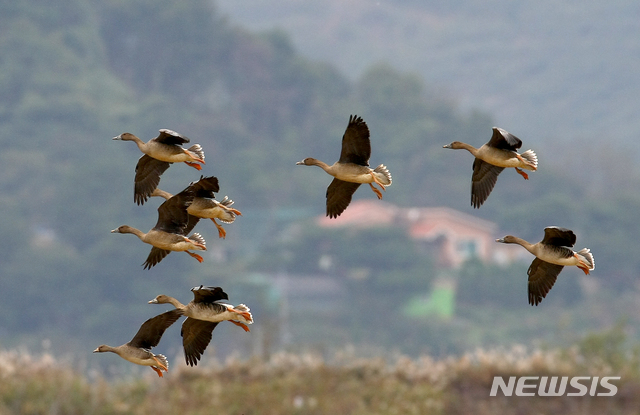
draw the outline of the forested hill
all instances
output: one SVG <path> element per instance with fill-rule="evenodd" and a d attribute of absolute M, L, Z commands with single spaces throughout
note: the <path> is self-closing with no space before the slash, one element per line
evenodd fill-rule
<path fill-rule="evenodd" d="M 245 271 L 247 246 L 256 249 L 275 240 L 282 212 L 309 216 L 323 213 L 327 176 L 318 170 L 296 166 L 295 162 L 310 156 L 331 162 L 339 156 L 340 140 L 351 113 L 363 116 L 371 131 L 374 165 L 385 163 L 393 174 L 393 184 L 384 198 L 402 206 L 449 206 L 489 218 L 511 233 L 538 239 L 544 226 L 555 224 L 574 228 L 598 256 L 598 269 L 614 289 L 627 290 L 640 269 L 640 259 L 629 242 L 640 233 L 637 212 L 640 207 L 638 172 L 623 149 L 609 148 L 606 142 L 588 146 L 556 145 L 551 149 L 544 141 L 512 131 L 538 152 L 541 168 L 526 183 L 516 174 L 500 177 L 500 188 L 479 212 L 469 208 L 470 156 L 443 150 L 442 145 L 457 140 L 481 145 L 491 136 L 492 115 L 482 109 L 461 111 L 455 102 L 414 74 L 400 71 L 389 61 L 370 66 L 355 80 L 330 64 L 301 56 L 284 31 L 254 33 L 223 17 L 210 1 L 130 0 L 62 0 L 54 2 L 0 0 L 0 199 L 2 248 L 0 254 L 0 342 L 16 341 L 20 335 L 59 337 L 70 343 L 76 336 L 95 337 L 109 327 L 120 340 L 130 335 L 130 328 L 119 323 L 135 311 L 152 314 L 145 301 L 164 291 L 181 292 L 204 281 L 226 281 Z M 222 195 L 228 194 L 245 215 L 234 224 L 226 241 L 217 241 L 214 231 L 205 236 L 212 251 L 219 245 L 230 249 L 226 266 L 212 258 L 200 268 L 185 254 L 174 254 L 150 272 L 140 268 L 150 249 L 132 236 L 112 235 L 109 231 L 125 223 L 147 231 L 156 223 L 157 200 L 138 207 L 133 202 L 133 170 L 140 153 L 134 144 L 110 139 L 126 130 L 146 140 L 156 136 L 159 128 L 171 128 L 203 146 L 207 163 L 201 173 L 219 177 Z M 183 165 L 175 165 L 163 175 L 160 187 L 175 194 L 201 174 Z M 355 197 L 372 197 L 364 192 Z"/>
<path fill-rule="evenodd" d="M 636 98 L 640 93 L 637 70 L 640 64 L 640 31 L 637 2 L 630 0 L 563 2 L 548 0 L 507 1 L 503 0 L 466 0 L 452 1 L 390 0 L 372 1 L 366 0 L 306 2 L 295 0 L 249 0 L 241 1 L 225 0 L 220 2 L 220 8 L 237 20 L 254 29 L 280 27 L 292 34 L 295 45 L 307 56 L 332 62 L 352 77 L 357 77 L 374 62 L 388 61 L 401 70 L 414 72 L 456 97 L 466 106 L 481 107 L 492 114 L 497 123 L 507 129 L 518 129 L 527 135 L 556 140 L 597 137 L 618 140 L 633 146 L 640 134 L 640 122 L 636 116 L 640 109 L 640 104 Z"/>

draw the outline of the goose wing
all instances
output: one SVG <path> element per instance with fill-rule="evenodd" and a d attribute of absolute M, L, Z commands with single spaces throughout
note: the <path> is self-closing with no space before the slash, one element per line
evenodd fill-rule
<path fill-rule="evenodd" d="M 536 257 L 528 269 L 528 289 L 529 305 L 538 305 L 551 289 L 556 281 L 557 277 L 564 267 L 561 265 L 553 264 L 543 261 Z"/>
<path fill-rule="evenodd" d="M 183 346 L 186 363 L 191 366 L 195 366 L 198 362 L 211 340 L 212 336 L 212 332 L 218 324 L 218 322 L 212 322 L 187 318 L 182 325 L 181 334 L 183 341 Z"/>
<path fill-rule="evenodd" d="M 544 244 L 558 246 L 569 247 L 573 247 L 576 242 L 576 236 L 572 231 L 568 229 L 555 226 L 545 227 L 545 234 L 542 243 Z"/>
<path fill-rule="evenodd" d="M 489 196 L 497 181 L 498 176 L 504 168 L 503 167 L 495 166 L 475 157 L 473 165 L 471 196 L 471 205 L 475 208 L 479 208 L 486 200 Z"/>
<path fill-rule="evenodd" d="M 369 166 L 369 160 L 371 152 L 369 128 L 362 118 L 351 114 L 348 126 L 342 138 L 342 148 L 339 160 L 340 163 L 352 163 L 365 166 Z"/>
<path fill-rule="evenodd" d="M 191 142 L 188 138 L 174 131 L 167 129 L 160 129 L 158 137 L 152 139 L 163 144 L 176 145 L 180 145 Z"/>
<path fill-rule="evenodd" d="M 326 216 L 333 218 L 338 217 L 349 205 L 355 192 L 360 185 L 360 183 L 355 183 L 343 181 L 336 178 L 335 177 L 329 186 L 328 186 L 326 194 Z"/>
<path fill-rule="evenodd" d="M 143 204 L 157 187 L 160 181 L 160 176 L 169 168 L 171 163 L 158 160 L 151 157 L 145 154 L 139 158 L 138 162 L 135 169 L 134 190 L 134 201 L 139 205 Z"/>
<path fill-rule="evenodd" d="M 522 141 L 517 137 L 503 129 L 494 126 L 492 136 L 488 143 L 489 146 L 501 149 L 514 151 L 518 149 L 522 146 Z"/>
<path fill-rule="evenodd" d="M 128 344 L 137 348 L 150 349 L 158 344 L 165 330 L 169 327 L 182 315 L 182 311 L 175 309 L 151 318 L 144 322 L 134 337 Z"/>
<path fill-rule="evenodd" d="M 222 300 L 228 300 L 228 296 L 221 287 L 203 286 L 202 284 L 201 286 L 192 288 L 191 290 L 194 295 L 193 303 L 210 303 Z"/>
<path fill-rule="evenodd" d="M 188 206 L 193 202 L 194 196 L 193 192 L 189 187 L 181 192 L 168 199 L 158 207 L 158 220 L 154 228 L 169 233 L 173 233 L 181 235 L 186 235 L 185 230 L 189 221 L 189 215 L 187 211 Z"/>
<path fill-rule="evenodd" d="M 146 260 L 143 265 L 143 269 L 149 269 L 154 266 L 158 263 L 172 251 L 162 249 L 155 247 L 153 247 L 150 252 Z"/>
<path fill-rule="evenodd" d="M 219 185 L 217 177 L 212 176 L 206 177 L 201 176 L 200 180 L 191 183 L 189 187 L 192 189 L 196 197 L 210 198 L 214 198 L 214 193 L 219 192 Z"/>

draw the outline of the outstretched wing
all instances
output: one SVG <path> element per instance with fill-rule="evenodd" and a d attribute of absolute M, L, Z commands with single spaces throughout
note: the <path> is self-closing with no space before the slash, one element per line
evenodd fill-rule
<path fill-rule="evenodd" d="M 538 305 L 551 289 L 556 281 L 557 277 L 564 267 L 561 265 L 553 264 L 543 261 L 536 257 L 528 269 L 528 289 L 529 305 Z"/>
<path fill-rule="evenodd" d="M 154 228 L 165 232 L 186 235 L 185 230 L 189 221 L 189 215 L 187 211 L 188 206 L 193 202 L 194 196 L 193 192 L 189 187 L 181 192 L 168 199 L 158 207 L 158 220 Z"/>
<path fill-rule="evenodd" d="M 500 149 L 509 150 L 514 151 L 518 149 L 522 146 L 522 141 L 517 137 L 503 129 L 497 127 L 493 127 L 493 133 L 491 138 L 487 144 L 492 147 Z"/>
<path fill-rule="evenodd" d="M 196 182 L 191 183 L 189 186 L 193 191 L 196 197 L 211 198 L 215 197 L 214 193 L 219 192 L 219 185 L 217 177 L 212 176 L 206 177 L 201 176 L 200 180 Z"/>
<path fill-rule="evenodd" d="M 192 288 L 191 290 L 194 295 L 194 303 L 210 303 L 222 300 L 228 300 L 228 295 L 223 291 L 221 287 L 217 287 L 207 286 L 208 287 L 202 286 Z"/>
<path fill-rule="evenodd" d="M 158 185 L 160 181 L 160 176 L 170 167 L 171 163 L 155 159 L 145 154 L 139 158 L 138 162 L 135 169 L 134 190 L 134 200 L 138 205 L 142 205 L 149 197 L 154 190 Z"/>
<path fill-rule="evenodd" d="M 568 229 L 555 226 L 545 227 L 545 235 L 541 243 L 550 245 L 568 247 L 573 247 L 576 242 L 576 236 L 572 231 Z"/>
<path fill-rule="evenodd" d="M 218 322 L 212 322 L 187 318 L 182 326 L 181 333 L 183 340 L 183 346 L 186 363 L 191 366 L 195 366 L 204 352 L 211 340 L 212 336 L 212 332 L 218 324 Z"/>
<path fill-rule="evenodd" d="M 158 263 L 172 251 L 165 250 L 155 247 L 154 246 L 151 250 L 149 255 L 143 265 L 143 269 L 149 269 L 154 266 Z"/>
<path fill-rule="evenodd" d="M 134 337 L 128 344 L 134 347 L 148 349 L 157 346 L 165 330 L 169 327 L 182 315 L 182 310 L 175 309 L 156 316 L 144 322 Z"/>
<path fill-rule="evenodd" d="M 328 186 L 326 194 L 326 216 L 333 218 L 338 217 L 349 205 L 355 192 L 360 185 L 360 183 L 355 183 L 343 181 L 336 178 L 335 177 L 329 186 Z"/>
<path fill-rule="evenodd" d="M 475 208 L 479 208 L 486 200 L 489 196 L 497 181 L 498 176 L 504 168 L 503 167 L 495 166 L 475 157 L 473 165 L 472 183 L 471 192 L 471 205 Z"/>
<path fill-rule="evenodd" d="M 362 118 L 355 115 L 350 116 L 348 126 L 342 138 L 342 148 L 339 160 L 340 163 L 352 163 L 365 166 L 369 166 L 369 160 L 371 152 L 369 128 Z"/>
<path fill-rule="evenodd" d="M 163 144 L 176 145 L 181 145 L 190 142 L 189 138 L 181 135 L 174 131 L 166 129 L 160 129 L 158 137 L 152 139 Z"/>

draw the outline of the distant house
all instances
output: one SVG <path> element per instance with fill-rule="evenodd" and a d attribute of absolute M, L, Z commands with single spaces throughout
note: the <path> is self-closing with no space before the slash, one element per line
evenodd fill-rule
<path fill-rule="evenodd" d="M 513 246 L 495 243 L 498 228 L 495 223 L 446 207 L 438 207 L 422 208 L 418 207 L 402 208 L 387 202 L 375 200 L 356 200 L 338 218 L 332 219 L 325 217 L 318 218 L 318 225 L 324 227 L 360 227 L 365 228 L 376 227 L 399 226 L 405 228 L 409 236 L 416 241 L 425 253 L 431 253 L 441 268 L 457 268 L 468 259 L 477 258 L 483 262 L 508 263 L 521 256 L 522 251 Z"/>

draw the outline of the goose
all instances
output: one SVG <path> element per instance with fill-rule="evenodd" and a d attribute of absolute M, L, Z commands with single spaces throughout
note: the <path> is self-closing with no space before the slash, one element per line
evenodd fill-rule
<path fill-rule="evenodd" d="M 479 208 L 486 200 L 493 189 L 499 175 L 504 168 L 514 168 L 527 181 L 529 175 L 521 169 L 536 171 L 538 164 L 537 155 L 530 149 L 519 155 L 516 151 L 522 146 L 522 141 L 517 137 L 503 129 L 494 126 L 491 139 L 478 149 L 466 143 L 455 141 L 442 147 L 450 149 L 464 149 L 470 152 L 474 157 L 471 194 L 471 205 L 475 208 Z"/>
<path fill-rule="evenodd" d="M 150 366 L 157 373 L 159 377 L 163 377 L 162 371 L 168 372 L 168 360 L 164 355 L 151 353 L 151 349 L 158 345 L 162 336 L 166 329 L 179 319 L 182 314 L 180 310 L 172 310 L 156 316 L 145 321 L 141 326 L 132 340 L 125 344 L 114 347 L 103 344 L 96 348 L 93 352 L 96 353 L 111 352 L 115 353 L 124 359 L 135 364 L 146 366 Z"/>
<path fill-rule="evenodd" d="M 211 219 L 218 230 L 219 237 L 224 239 L 226 236 L 226 232 L 223 227 L 216 222 L 217 219 L 224 223 L 231 223 L 235 221 L 236 217 L 242 215 L 240 211 L 231 207 L 234 202 L 226 196 L 219 202 L 214 199 L 214 193 L 219 191 L 218 179 L 214 176 L 206 177 L 201 176 L 200 180 L 192 183 L 184 190 L 191 189 L 195 196 L 193 202 L 188 206 L 187 211 L 190 215 L 189 222 L 190 229 L 187 232 L 201 219 Z M 152 197 L 157 196 L 162 197 L 168 200 L 172 195 L 166 191 L 156 188 L 151 194 Z"/>
<path fill-rule="evenodd" d="M 206 287 L 202 285 L 191 289 L 194 295 L 194 299 L 186 305 L 182 304 L 175 298 L 165 295 L 159 295 L 148 303 L 153 304 L 171 304 L 187 318 L 183 323 L 181 333 L 186 363 L 191 366 L 195 366 L 211 340 L 212 332 L 219 322 L 226 320 L 241 327 L 247 332 L 249 331 L 248 324 L 253 324 L 253 319 L 249 307 L 243 304 L 235 306 L 218 302 L 228 299 L 228 295 L 219 287 Z"/>
<path fill-rule="evenodd" d="M 136 235 L 140 240 L 153 246 L 149 255 L 143 265 L 145 269 L 149 269 L 157 264 L 172 251 L 183 251 L 203 263 L 203 257 L 188 250 L 206 250 L 206 243 L 200 234 L 195 233 L 188 237 L 185 235 L 194 227 L 189 224 L 188 206 L 193 202 L 194 196 L 193 190 L 186 190 L 168 199 L 158 207 L 158 220 L 155 226 L 147 233 L 128 225 L 123 225 L 110 231 L 113 233 L 128 233 Z"/>
<path fill-rule="evenodd" d="M 182 162 L 201 171 L 200 163 L 205 164 L 204 152 L 198 143 L 185 150 L 181 145 L 190 142 L 189 138 L 167 129 L 161 129 L 158 136 L 145 143 L 132 133 L 123 133 L 113 138 L 112 140 L 133 141 L 144 154 L 138 161 L 135 171 L 134 188 L 134 201 L 140 206 L 147 200 L 151 193 L 159 184 L 161 175 L 168 169 L 171 163 Z"/>
<path fill-rule="evenodd" d="M 542 241 L 532 244 L 523 239 L 510 235 L 496 240 L 496 242 L 520 245 L 536 257 L 531 264 L 527 272 L 528 276 L 528 292 L 529 304 L 537 306 L 551 289 L 564 266 L 576 266 L 587 275 L 596 268 L 593 256 L 588 248 L 584 248 L 577 252 L 571 249 L 576 241 L 576 237 L 572 230 L 555 226 L 551 226 L 544 229 L 545 233 Z"/>
<path fill-rule="evenodd" d="M 349 205 L 355 192 L 361 184 L 368 183 L 378 198 L 382 200 L 382 193 L 372 185 L 377 184 L 386 192 L 386 186 L 392 185 L 392 178 L 386 166 L 381 164 L 374 169 L 369 168 L 369 160 L 371 152 L 370 137 L 368 126 L 361 117 L 352 114 L 342 140 L 342 147 L 339 160 L 330 166 L 323 162 L 314 158 L 306 158 L 295 165 L 318 166 L 334 178 L 326 191 L 326 216 L 337 218 Z"/>

